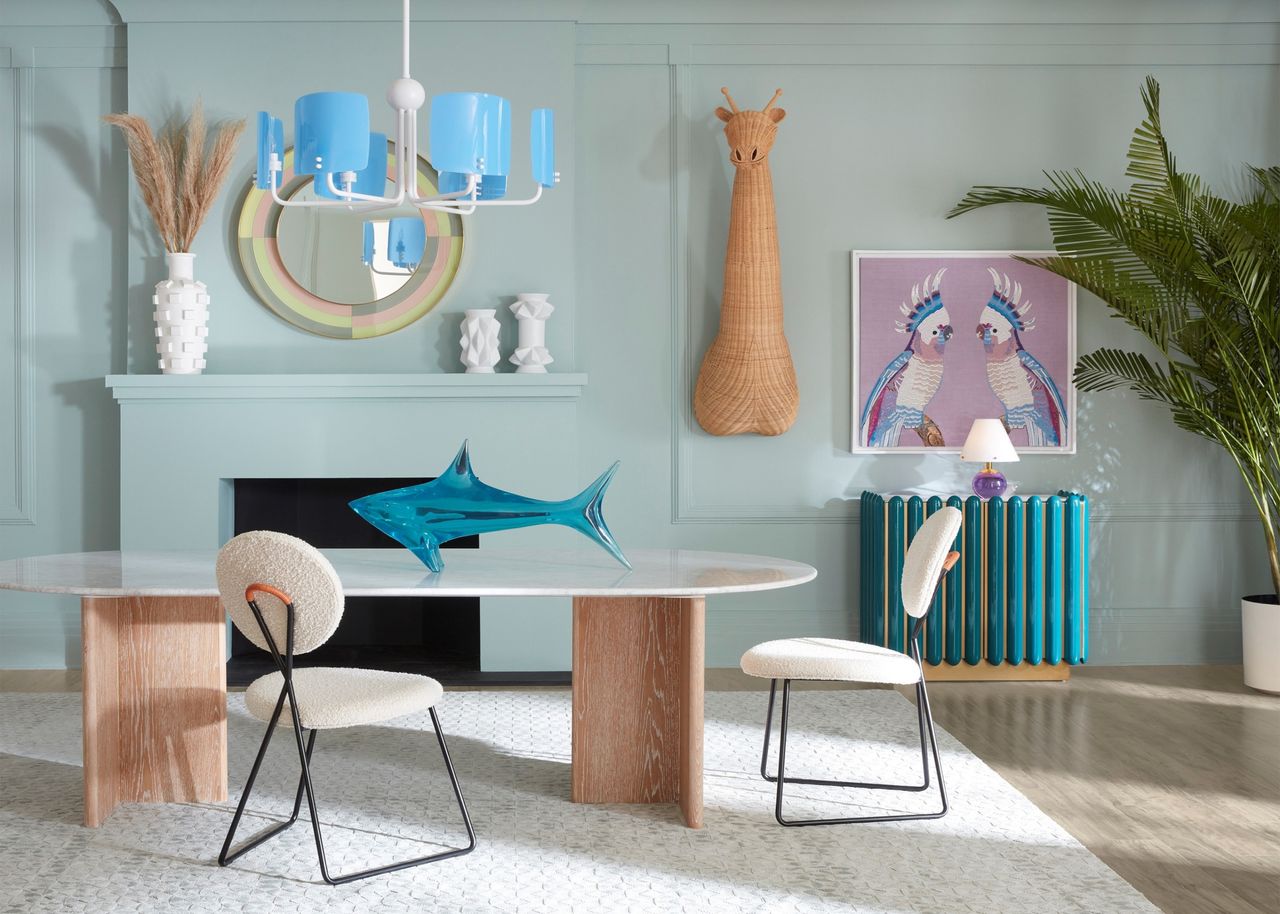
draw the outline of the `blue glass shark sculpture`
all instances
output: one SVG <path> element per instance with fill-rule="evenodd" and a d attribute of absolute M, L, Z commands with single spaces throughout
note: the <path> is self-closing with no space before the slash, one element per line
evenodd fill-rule
<path fill-rule="evenodd" d="M 616 462 L 580 494 L 564 501 L 546 501 L 528 498 L 487 485 L 477 478 L 470 463 L 468 444 L 465 440 L 450 468 L 429 483 L 373 494 L 348 503 L 360 517 L 410 550 L 433 572 L 442 572 L 444 565 L 439 547 L 443 543 L 465 536 L 546 524 L 558 524 L 577 530 L 599 544 L 626 568 L 632 568 L 605 524 L 602 512 L 604 494 L 620 464 Z"/>

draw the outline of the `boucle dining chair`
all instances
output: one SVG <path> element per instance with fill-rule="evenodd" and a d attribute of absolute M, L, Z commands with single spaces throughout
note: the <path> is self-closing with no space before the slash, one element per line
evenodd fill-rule
<path fill-rule="evenodd" d="M 216 575 L 222 602 L 236 628 L 257 647 L 269 651 L 278 670 L 254 681 L 244 694 L 247 711 L 268 725 L 217 861 L 223 867 L 293 825 L 306 795 L 322 878 L 332 886 L 469 853 L 476 845 L 475 835 L 435 708 L 444 691 L 439 683 L 430 677 L 395 672 L 325 667 L 294 668 L 295 656 L 318 649 L 333 635 L 345 607 L 342 586 L 335 569 L 319 551 L 304 541 L 278 532 L 256 531 L 237 535 L 217 554 Z M 329 874 L 309 764 L 318 731 L 379 723 L 424 710 L 428 712 L 469 840 L 466 846 L 343 875 Z M 291 726 L 297 745 L 301 772 L 292 813 L 286 821 L 260 832 L 234 851 L 230 849 L 276 726 Z"/>
<path fill-rule="evenodd" d="M 762 643 L 748 650 L 741 659 L 741 670 L 750 676 L 772 679 L 759 773 L 767 782 L 776 783 L 775 819 L 783 826 L 801 826 L 882 822 L 942 818 L 949 809 L 921 660 L 920 637 L 925 620 L 944 577 L 960 556 L 951 549 L 963 520 L 960 510 L 947 506 L 930 516 L 917 531 L 904 559 L 901 593 L 904 610 L 915 620 L 909 636 L 909 655 L 884 647 L 852 641 L 823 638 L 793 638 Z M 900 785 L 785 776 L 791 682 L 796 681 L 832 681 L 915 686 L 923 776 L 922 784 Z M 937 811 L 834 818 L 789 820 L 784 817 L 784 784 L 794 784 L 914 792 L 924 792 L 930 787 L 930 749 L 942 807 Z M 782 694 L 777 776 L 768 775 L 767 763 L 778 681 L 782 680 Z"/>

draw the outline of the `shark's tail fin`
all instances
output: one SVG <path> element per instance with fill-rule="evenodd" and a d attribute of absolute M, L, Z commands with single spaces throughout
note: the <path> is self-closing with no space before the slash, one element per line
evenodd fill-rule
<path fill-rule="evenodd" d="M 582 533 L 599 544 L 627 569 L 632 567 L 611 534 L 603 517 L 603 501 L 605 493 L 620 464 L 616 462 L 579 495 L 569 500 L 567 505 L 571 509 L 563 523 Z"/>

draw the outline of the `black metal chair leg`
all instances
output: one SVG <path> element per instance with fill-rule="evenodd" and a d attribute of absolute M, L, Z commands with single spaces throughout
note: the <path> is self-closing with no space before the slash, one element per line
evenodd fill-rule
<path fill-rule="evenodd" d="M 891 790 L 906 792 L 924 792 L 930 787 L 930 774 L 928 766 L 927 745 L 923 715 L 918 706 L 921 748 L 923 767 L 923 783 L 919 784 L 902 785 L 873 782 L 861 782 L 810 778 L 786 777 L 786 783 L 797 784 L 853 788 Z M 776 783 L 778 777 L 767 772 L 767 762 L 777 680 L 772 680 L 760 770 L 761 778 L 770 783 Z"/>
<path fill-rule="evenodd" d="M 444 761 L 469 839 L 467 846 L 338 876 L 330 875 L 324 849 L 322 834 L 309 767 L 307 755 L 303 750 L 301 735 L 301 724 L 297 712 L 293 711 L 295 737 L 297 741 L 305 791 L 312 822 L 313 830 L 322 877 L 325 882 L 331 885 L 339 885 L 428 863 L 469 854 L 476 846 L 475 834 L 435 710 L 431 708 L 430 713 Z M 296 702 L 290 701 L 291 710 L 296 707 Z"/>
<path fill-rule="evenodd" d="M 304 782 L 300 775 L 293 811 L 288 819 L 257 834 L 234 852 L 230 849 L 269 744 L 277 726 L 286 692 L 282 689 L 280 698 L 251 770 L 218 859 L 219 865 L 223 867 L 293 825 L 298 818 L 304 789 Z M 306 751 L 309 760 L 315 741 L 316 731 L 312 729 Z"/>
<path fill-rule="evenodd" d="M 761 773 L 765 780 L 776 783 L 775 817 L 779 824 L 790 827 L 860 823 L 864 824 L 942 818 L 949 810 L 931 711 L 923 678 L 917 685 L 917 715 L 920 728 L 921 751 L 924 768 L 924 785 L 896 785 L 785 777 L 785 763 L 791 680 L 783 680 L 783 691 L 779 741 L 778 775 L 774 777 L 767 774 L 767 754 L 777 680 L 773 681 L 770 694 L 769 713 L 766 728 Z M 871 790 L 924 791 L 930 786 L 929 765 L 930 748 L 937 777 L 942 807 L 940 811 L 921 813 L 908 813 L 871 816 L 798 820 L 787 820 L 783 814 L 785 784 L 802 784 L 858 788 Z"/>

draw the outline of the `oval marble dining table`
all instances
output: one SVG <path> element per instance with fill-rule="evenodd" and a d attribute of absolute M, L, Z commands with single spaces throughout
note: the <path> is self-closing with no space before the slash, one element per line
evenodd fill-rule
<path fill-rule="evenodd" d="M 621 568 L 604 552 L 488 548 L 447 551 L 445 571 L 435 575 L 405 550 L 326 550 L 349 596 L 573 596 L 572 695 L 572 800 L 587 803 L 677 803 L 688 827 L 701 828 L 703 817 L 703 734 L 705 597 L 790 587 L 812 580 L 818 572 L 807 564 L 762 556 L 669 549 L 627 550 L 633 569 Z M 227 798 L 225 615 L 214 581 L 215 552 L 133 552 L 127 551 L 38 556 L 0 562 L 0 589 L 79 595 L 82 603 L 85 825 L 97 826 L 122 802 L 220 802 Z"/>

